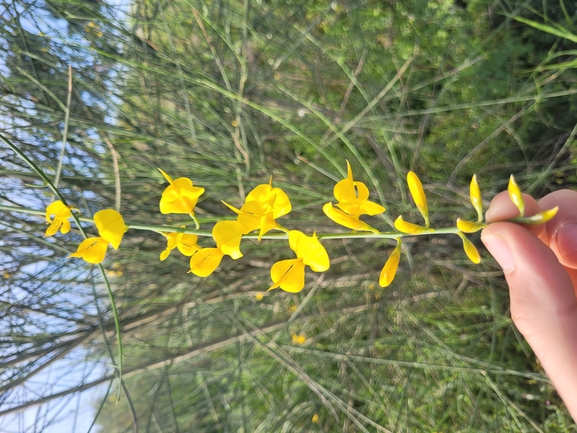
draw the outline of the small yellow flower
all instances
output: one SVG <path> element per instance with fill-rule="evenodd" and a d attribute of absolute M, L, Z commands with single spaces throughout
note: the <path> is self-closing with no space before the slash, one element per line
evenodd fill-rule
<path fill-rule="evenodd" d="M 319 417 L 319 416 L 316 412 L 312 417 L 311 422 L 314 423 L 318 423 Z"/>
<path fill-rule="evenodd" d="M 293 230 L 289 232 L 289 246 L 296 253 L 297 259 L 282 260 L 274 264 L 271 269 L 271 278 L 274 284 L 267 290 L 278 288 L 288 292 L 296 293 L 301 291 L 304 287 L 305 275 L 305 266 L 310 266 L 314 272 L 323 272 L 329 269 L 330 265 L 330 261 L 327 252 L 318 239 L 315 232 L 310 238 L 299 231 Z"/>
<path fill-rule="evenodd" d="M 306 341 L 306 336 L 303 334 L 292 334 L 291 339 L 293 344 L 298 345 L 303 345 Z"/>
<path fill-rule="evenodd" d="M 481 223 L 483 220 L 483 208 L 482 197 L 476 174 L 472 178 L 470 185 L 470 200 L 473 206 L 477 213 L 478 217 L 477 222 Z"/>
<path fill-rule="evenodd" d="M 94 216 L 94 222 L 100 236 L 85 239 L 79 246 L 76 252 L 69 255 L 68 257 L 76 257 L 81 258 L 89 263 L 96 264 L 101 263 L 104 259 L 109 244 L 118 249 L 124 234 L 127 228 L 120 213 L 112 209 L 106 209 L 97 212 Z"/>
<path fill-rule="evenodd" d="M 428 210 L 428 206 L 425 193 L 421 182 L 417 175 L 413 172 L 409 171 L 407 175 L 407 181 L 410 192 L 413 199 L 419 211 L 423 217 L 425 221 L 425 227 L 428 228 L 430 224 Z"/>
<path fill-rule="evenodd" d="M 478 217 L 476 222 L 469 221 L 458 218 L 456 224 L 457 228 L 463 232 L 468 233 L 474 233 L 484 228 L 487 224 L 482 222 L 483 218 L 482 207 L 482 198 L 480 189 L 477 180 L 476 175 L 474 175 L 471 181 L 470 186 L 470 200 L 477 213 Z"/>
<path fill-rule="evenodd" d="M 201 249 L 197 244 L 198 239 L 197 235 L 183 233 L 181 232 L 171 232 L 162 234 L 167 238 L 167 246 L 165 250 L 160 254 L 160 260 L 163 261 L 167 258 L 172 250 L 176 248 L 184 255 L 190 257 L 196 252 Z M 181 226 L 181 228 L 185 228 L 185 226 Z"/>
<path fill-rule="evenodd" d="M 513 175 L 511 175 L 508 186 L 508 190 L 509 196 L 514 205 L 518 208 L 519 212 L 519 217 L 524 217 L 524 200 L 521 193 L 520 189 L 515 180 Z"/>
<path fill-rule="evenodd" d="M 400 232 L 410 234 L 418 234 L 422 233 L 433 232 L 432 229 L 408 222 L 403 219 L 401 215 L 394 221 L 394 227 Z"/>
<path fill-rule="evenodd" d="M 465 233 L 474 233 L 486 227 L 488 225 L 487 224 L 480 222 L 475 222 L 463 220 L 459 218 L 458 218 L 456 222 L 456 225 L 459 230 Z"/>
<path fill-rule="evenodd" d="M 479 264 L 481 260 L 480 256 L 477 249 L 476 248 L 473 243 L 464 236 L 464 234 L 459 232 L 460 233 L 457 233 L 462 240 L 463 244 L 463 248 L 468 258 L 475 264 Z"/>
<path fill-rule="evenodd" d="M 216 248 L 204 248 L 197 251 L 190 259 L 190 272 L 199 277 L 206 277 L 212 274 L 219 265 L 224 255 L 228 255 L 235 260 L 241 258 L 240 244 L 242 236 L 244 232 L 244 227 L 238 221 L 220 221 L 214 227 L 212 231 L 212 236 L 216 243 Z"/>
<path fill-rule="evenodd" d="M 71 227 L 69 219 L 72 215 L 70 208 L 65 205 L 62 201 L 58 200 L 49 205 L 46 209 L 46 221 L 50 224 L 45 233 L 45 237 L 53 236 L 55 234 L 60 230 L 63 235 L 69 232 Z M 54 219 L 51 219 L 52 215 L 54 215 Z"/>
<path fill-rule="evenodd" d="M 198 230 L 199 226 L 198 221 L 194 213 L 194 209 L 200 196 L 204 193 L 205 188 L 195 187 L 190 179 L 182 177 L 174 180 L 167 174 L 159 168 L 159 170 L 164 177 L 170 184 L 163 192 L 160 202 L 160 211 L 164 214 L 188 214 L 194 221 Z"/>
<path fill-rule="evenodd" d="M 338 224 L 356 231 L 370 231 L 378 234 L 377 230 L 360 220 L 361 215 L 375 216 L 387 210 L 382 206 L 368 200 L 369 194 L 369 190 L 363 182 L 354 181 L 351 166 L 347 160 L 347 177 L 336 184 L 333 191 L 335 199 L 338 200 L 334 208 L 331 202 L 327 203 L 323 206 L 323 212 L 333 221 Z"/>
<path fill-rule="evenodd" d="M 390 285 L 394 279 L 397 271 L 400 260 L 401 250 L 401 239 L 397 237 L 397 244 L 395 248 L 389 257 L 382 270 L 380 275 L 379 282 L 380 287 L 386 287 Z"/>
<path fill-rule="evenodd" d="M 285 230 L 276 222 L 276 219 L 289 213 L 292 208 L 290 201 L 286 193 L 281 188 L 272 187 L 272 176 L 269 183 L 259 185 L 252 190 L 248 195 L 243 206 L 239 209 L 223 201 L 225 205 L 238 214 L 237 221 L 244 226 L 246 234 L 254 230 L 259 230 L 258 240 L 269 231 L 275 229 Z"/>
<path fill-rule="evenodd" d="M 263 300 L 264 296 L 265 295 L 261 292 L 259 292 L 254 295 L 254 296 L 257 302 L 258 301 L 259 301 Z"/>

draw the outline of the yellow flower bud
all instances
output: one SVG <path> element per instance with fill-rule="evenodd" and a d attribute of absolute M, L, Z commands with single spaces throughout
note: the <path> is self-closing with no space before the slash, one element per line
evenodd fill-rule
<path fill-rule="evenodd" d="M 470 185 L 470 199 L 472 204 L 478 215 L 478 222 L 481 222 L 483 219 L 483 212 L 482 214 L 483 207 L 482 198 L 480 188 L 478 184 L 476 174 L 472 178 Z"/>
<path fill-rule="evenodd" d="M 514 176 L 511 174 L 508 186 L 508 190 L 509 196 L 514 205 L 517 207 L 520 213 L 519 216 L 522 217 L 524 216 L 524 200 L 521 192 L 519 187 L 515 181 Z"/>
<path fill-rule="evenodd" d="M 426 227 L 420 226 L 403 220 L 402 216 L 399 216 L 394 223 L 394 227 L 400 232 L 410 234 L 418 234 L 428 232 L 432 232 L 433 230 Z"/>
<path fill-rule="evenodd" d="M 456 225 L 458 229 L 465 233 L 474 233 L 486 227 L 487 224 L 480 222 L 474 222 L 463 220 L 462 221 L 459 217 L 456 222 Z"/>
<path fill-rule="evenodd" d="M 533 225 L 537 225 L 546 223 L 550 220 L 556 215 L 558 211 L 558 207 L 557 207 L 538 213 L 530 217 L 524 217 L 515 222 L 520 222 L 524 224 Z"/>
<path fill-rule="evenodd" d="M 386 287 L 390 285 L 394 279 L 397 271 L 400 259 L 401 249 L 401 242 L 400 238 L 397 238 L 397 245 L 389 257 L 382 270 L 380 275 L 379 282 L 380 287 Z"/>
<path fill-rule="evenodd" d="M 429 227 L 429 221 L 428 206 L 424 190 L 421 182 L 415 173 L 410 170 L 407 175 L 407 181 L 410 192 L 413 199 L 419 211 L 423 217 L 425 221 L 425 227 Z"/>
<path fill-rule="evenodd" d="M 463 242 L 463 248 L 466 254 L 471 261 L 475 264 L 479 264 L 481 260 L 480 256 L 477 249 L 476 248 L 472 242 L 466 238 L 461 232 L 457 233 L 462 240 Z"/>

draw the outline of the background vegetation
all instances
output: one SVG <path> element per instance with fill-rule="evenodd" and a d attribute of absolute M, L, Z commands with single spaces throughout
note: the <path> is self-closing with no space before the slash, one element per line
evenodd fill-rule
<path fill-rule="evenodd" d="M 157 166 L 176 177 L 186 176 L 207 190 L 197 208 L 204 229 L 219 219 L 234 217 L 219 201 L 240 205 L 251 188 L 270 179 L 289 194 L 294 210 L 281 224 L 310 233 L 338 230 L 320 211 L 349 160 L 356 176 L 389 211 L 374 225 L 386 231 L 397 214 L 418 218 L 406 193 L 405 174 L 410 169 L 419 173 L 429 196 L 433 226 L 451 226 L 458 215 L 472 216 L 467 186 L 473 172 L 478 175 L 487 204 L 513 172 L 523 189 L 537 196 L 575 185 L 575 4 L 560 0 L 308 1 L 292 0 L 135 0 L 130 3 L 69 0 L 8 0 L 1 1 L 0 130 L 52 178 L 62 163 L 59 190 L 86 215 L 119 202 L 126 221 L 148 224 L 181 224 L 185 218 L 160 215 L 157 202 L 165 185 Z M 77 234 L 43 239 L 43 218 L 9 210 L 18 206 L 43 210 L 53 196 L 13 152 L 1 144 L 0 347 L 0 423 L 14 431 L 47 431 L 65 417 L 68 431 L 81 431 L 82 412 L 104 432 L 206 432 L 332 432 L 575 431 L 574 425 L 532 353 L 510 321 L 507 290 L 498 267 L 484 251 L 481 266 L 470 265 L 456 236 L 420 238 L 407 242 L 398 276 L 390 288 L 378 289 L 378 274 L 394 244 L 388 242 L 326 241 L 332 268 L 323 275 L 309 273 L 302 293 L 267 292 L 270 266 L 290 253 L 285 242 L 243 242 L 244 259 L 227 261 L 205 281 L 189 274 L 187 260 L 176 253 L 162 263 L 158 261 L 166 240 L 156 233 L 128 231 L 120 249 L 109 253 L 104 265 L 111 280 L 122 323 L 126 390 L 116 405 L 118 385 L 109 353 L 118 359 L 110 307 L 99 271 L 78 260 L 65 259 L 82 238 Z M 81 397 L 95 388 L 95 404 Z M 304 343 L 292 340 L 293 335 L 306 336 Z"/>

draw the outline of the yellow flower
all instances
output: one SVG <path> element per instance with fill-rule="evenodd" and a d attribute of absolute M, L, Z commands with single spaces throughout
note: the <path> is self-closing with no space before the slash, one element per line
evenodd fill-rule
<path fill-rule="evenodd" d="M 82 258 L 89 263 L 95 264 L 100 263 L 104 260 L 107 249 L 109 244 L 117 249 L 127 228 L 120 213 L 112 209 L 106 209 L 97 212 L 94 216 L 94 222 L 100 236 L 85 239 L 79 246 L 76 252 L 69 255 L 68 257 L 75 257 Z"/>
<path fill-rule="evenodd" d="M 238 214 L 237 220 L 245 229 L 244 235 L 259 228 L 258 240 L 271 229 L 277 229 L 284 230 L 276 221 L 276 219 L 289 213 L 292 208 L 290 201 L 286 193 L 281 188 L 272 187 L 272 176 L 268 184 L 261 184 L 256 187 L 248 194 L 242 207 L 239 209 L 223 201 L 225 205 Z"/>
<path fill-rule="evenodd" d="M 170 184 L 163 192 L 160 202 L 160 210 L 162 214 L 188 214 L 194 221 L 198 230 L 199 226 L 198 221 L 194 213 L 194 209 L 200 196 L 205 192 L 204 188 L 194 187 L 190 179 L 182 177 L 174 180 L 167 174 L 159 168 L 161 173 Z"/>
<path fill-rule="evenodd" d="M 167 258 L 172 250 L 176 248 L 184 255 L 190 257 L 196 252 L 201 249 L 197 244 L 198 239 L 197 235 L 183 233 L 181 232 L 171 232 L 162 234 L 167 238 L 167 246 L 165 250 L 160 254 L 160 260 L 163 261 Z M 181 226 L 181 228 L 185 228 L 185 226 Z"/>
<path fill-rule="evenodd" d="M 481 260 L 480 256 L 477 249 L 476 248 L 472 242 L 466 238 L 461 232 L 457 233 L 462 240 L 464 250 L 469 259 L 475 264 L 479 264 Z"/>
<path fill-rule="evenodd" d="M 369 192 L 365 184 L 361 182 L 354 181 L 351 166 L 347 160 L 347 177 L 336 184 L 333 191 L 334 196 L 337 201 L 335 209 L 330 201 L 323 206 L 323 212 L 333 221 L 345 227 L 358 231 L 370 231 L 377 234 L 379 232 L 359 219 L 361 215 L 375 216 L 387 210 L 382 206 L 368 200 Z"/>
<path fill-rule="evenodd" d="M 52 236 L 60 230 L 63 235 L 69 232 L 71 227 L 69 219 L 72 215 L 71 211 L 62 201 L 58 200 L 49 205 L 46 209 L 46 221 L 50 224 L 45 233 L 45 237 Z M 52 221 L 51 216 L 54 215 L 54 219 Z"/>
<path fill-rule="evenodd" d="M 423 217 L 425 221 L 425 227 L 428 228 L 430 224 L 428 210 L 428 206 L 425 193 L 421 182 L 415 173 L 410 170 L 407 175 L 407 181 L 410 192 L 413 199 L 419 211 Z"/>
<path fill-rule="evenodd" d="M 477 213 L 478 217 L 477 222 L 482 222 L 483 218 L 483 208 L 482 197 L 479 185 L 477 181 L 476 173 L 472 178 L 470 185 L 470 200 L 473 206 Z"/>
<path fill-rule="evenodd" d="M 256 300 L 256 301 L 260 301 L 263 300 L 264 296 L 265 295 L 261 292 L 257 292 L 257 294 L 256 292 L 254 296 Z"/>
<path fill-rule="evenodd" d="M 473 233 L 482 229 L 487 225 L 482 222 L 483 218 L 482 209 L 482 198 L 480 189 L 477 180 L 476 175 L 474 175 L 470 184 L 470 200 L 477 213 L 478 217 L 476 222 L 469 221 L 458 218 L 456 224 L 457 228 L 463 232 L 468 233 Z"/>
<path fill-rule="evenodd" d="M 316 413 L 315 413 L 312 418 L 311 421 L 313 423 L 318 423 L 319 417 L 320 416 Z"/>
<path fill-rule="evenodd" d="M 242 236 L 244 232 L 244 227 L 238 221 L 221 221 L 216 224 L 212 231 L 212 236 L 216 243 L 216 248 L 204 248 L 197 251 L 190 259 L 190 272 L 199 277 L 206 277 L 212 274 L 219 265 L 224 255 L 228 255 L 235 260 L 241 258 L 240 244 Z"/>
<path fill-rule="evenodd" d="M 380 287 L 386 287 L 390 285 L 394 279 L 397 271 L 400 259 L 401 251 L 401 239 L 397 237 L 397 245 L 389 257 L 382 270 L 380 275 L 379 282 Z"/>
<path fill-rule="evenodd" d="M 315 232 L 310 238 L 299 231 L 293 230 L 289 232 L 289 246 L 296 253 L 297 259 L 282 260 L 274 264 L 271 269 L 271 278 L 274 284 L 267 290 L 278 288 L 288 292 L 296 293 L 301 291 L 304 287 L 305 275 L 305 266 L 310 266 L 314 272 L 323 272 L 329 269 L 330 265 L 330 261 L 327 252 L 318 239 Z"/>
<path fill-rule="evenodd" d="M 508 186 L 508 190 L 509 196 L 514 205 L 518 208 L 519 212 L 519 217 L 524 217 L 524 200 L 521 193 L 520 189 L 515 180 L 513 175 L 511 175 Z"/>
<path fill-rule="evenodd" d="M 394 221 L 394 227 L 400 232 L 410 234 L 416 234 L 432 232 L 434 231 L 432 229 L 408 222 L 403 219 L 401 215 Z"/>
<path fill-rule="evenodd" d="M 306 341 L 306 336 L 303 334 L 292 334 L 291 339 L 293 344 L 303 345 Z"/>

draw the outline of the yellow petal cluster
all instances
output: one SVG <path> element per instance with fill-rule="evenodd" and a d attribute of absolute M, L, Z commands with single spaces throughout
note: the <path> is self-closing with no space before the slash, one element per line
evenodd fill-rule
<path fill-rule="evenodd" d="M 397 271 L 400 260 L 401 250 L 401 239 L 397 237 L 397 244 L 395 248 L 389 257 L 382 270 L 380 274 L 379 283 L 380 287 L 386 287 L 390 285 L 394 279 Z"/>
<path fill-rule="evenodd" d="M 329 269 L 330 265 L 330 261 L 327 252 L 318 239 L 315 232 L 310 238 L 298 230 L 291 230 L 289 233 L 289 246 L 295 253 L 297 257 L 296 259 L 283 260 L 275 263 L 271 269 L 271 278 L 274 284 L 267 290 L 279 288 L 285 291 L 293 293 L 299 292 L 303 289 L 305 280 L 305 266 L 309 266 L 315 272 L 323 272 Z"/>
<path fill-rule="evenodd" d="M 289 213 L 292 208 L 290 201 L 286 193 L 281 188 L 272 187 L 272 176 L 268 184 L 262 184 L 257 186 L 248 194 L 242 207 L 239 209 L 223 201 L 225 205 L 238 214 L 237 220 L 244 228 L 244 235 L 255 230 L 259 230 L 258 239 L 260 240 L 269 230 L 276 229 L 284 230 L 276 221 L 276 219 Z"/>
<path fill-rule="evenodd" d="M 240 250 L 240 242 L 245 229 L 244 226 L 237 221 L 220 221 L 213 227 L 212 236 L 216 243 L 216 248 L 206 248 L 200 249 L 191 256 L 190 263 L 190 272 L 199 277 L 206 277 L 212 274 L 219 265 L 224 255 L 228 255 L 235 260 L 241 258 L 242 254 Z"/>
<path fill-rule="evenodd" d="M 104 259 L 109 245 L 112 245 L 117 250 L 124 234 L 127 228 L 120 213 L 112 209 L 105 209 L 97 212 L 94 216 L 94 222 L 100 236 L 87 238 L 80 244 L 76 252 L 69 255 L 68 257 L 76 257 L 81 258 L 89 263 L 96 264 L 101 263 Z"/>
<path fill-rule="evenodd" d="M 369 196 L 369 191 L 365 184 L 354 180 L 350 164 L 347 160 L 347 177 L 336 184 L 333 191 L 334 196 L 337 201 L 335 207 L 331 202 L 327 203 L 323 206 L 323 212 L 333 221 L 338 224 L 356 231 L 369 231 L 375 233 L 379 231 L 360 220 L 361 215 L 375 216 L 387 210 L 382 206 L 368 200 Z"/>
<path fill-rule="evenodd" d="M 69 232 L 71 227 L 69 219 L 72 215 L 71 210 L 62 201 L 58 200 L 49 205 L 46 209 L 46 221 L 50 224 L 45 233 L 45 237 L 53 236 L 60 230 L 63 235 Z"/>
<path fill-rule="evenodd" d="M 198 239 L 198 235 L 189 234 L 181 232 L 170 232 L 168 233 L 163 233 L 167 240 L 167 246 L 165 250 L 160 254 L 160 260 L 163 261 L 167 258 L 172 250 L 176 248 L 184 255 L 189 257 L 201 249 L 197 244 Z M 181 226 L 181 228 L 185 228 L 185 226 Z"/>
<path fill-rule="evenodd" d="M 170 185 L 163 191 L 160 203 L 160 212 L 163 214 L 188 214 L 194 221 L 198 229 L 199 225 L 194 213 L 194 209 L 200 196 L 204 193 L 205 189 L 200 187 L 195 187 L 190 179 L 182 177 L 174 180 L 160 168 L 158 169 Z"/>

